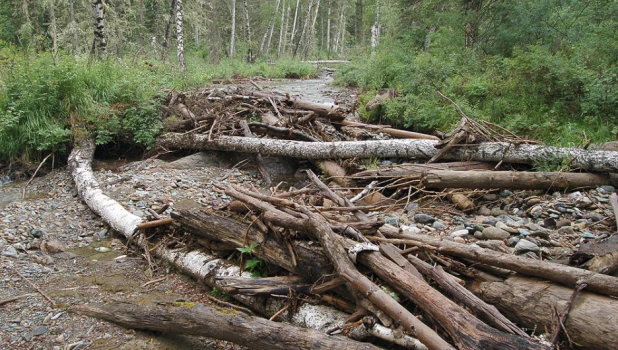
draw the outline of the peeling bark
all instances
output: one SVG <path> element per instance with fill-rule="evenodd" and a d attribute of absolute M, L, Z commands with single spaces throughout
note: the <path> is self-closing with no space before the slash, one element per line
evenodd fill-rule
<path fill-rule="evenodd" d="M 413 139 L 397 140 L 324 142 L 319 143 L 283 140 L 255 139 L 222 136 L 215 140 L 209 141 L 207 135 L 165 133 L 156 140 L 159 146 L 175 149 L 218 150 L 254 153 L 259 152 L 263 155 L 276 155 L 308 159 L 337 159 L 358 157 L 362 158 L 381 157 L 419 158 L 426 159 L 433 157 L 439 151 L 435 146 L 438 142 L 430 140 L 419 140 Z M 618 171 L 618 152 L 604 151 L 592 151 L 580 149 L 533 145 L 516 145 L 499 142 L 489 142 L 476 145 L 469 145 L 465 147 L 455 147 L 444 154 L 442 159 L 469 160 L 531 164 L 539 163 L 551 159 L 570 162 L 570 167 L 599 172 L 612 171 Z"/>

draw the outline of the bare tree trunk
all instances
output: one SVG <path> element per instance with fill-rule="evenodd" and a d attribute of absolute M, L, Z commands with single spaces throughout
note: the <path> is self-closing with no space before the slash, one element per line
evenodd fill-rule
<path fill-rule="evenodd" d="M 260 47 L 260 52 L 264 55 L 268 54 L 270 47 L 272 35 L 278 12 L 280 3 L 280 0 L 276 0 L 275 5 L 275 13 L 274 11 L 273 16 L 271 19 L 262 39 Z"/>
<path fill-rule="evenodd" d="M 56 18 L 54 9 L 55 5 L 55 1 L 51 0 L 49 4 L 50 8 L 49 7 L 50 23 L 50 35 L 52 39 L 52 50 L 54 58 L 55 63 L 56 62 L 58 58 L 58 52 L 57 33 Z"/>
<path fill-rule="evenodd" d="M 307 39 L 307 41 L 305 47 L 303 51 L 303 59 L 306 59 L 308 55 L 309 51 L 309 50 L 315 39 L 315 27 L 319 10 L 320 0 L 317 0 L 316 4 L 315 5 L 315 11 L 314 16 L 313 16 L 310 30 L 310 34 Z"/>
<path fill-rule="evenodd" d="M 289 0 L 287 10 L 285 25 L 285 28 L 283 34 L 282 54 L 286 54 L 287 52 L 288 41 L 289 25 L 290 20 L 291 16 L 291 6 L 290 2 L 293 0 Z"/>
<path fill-rule="evenodd" d="M 332 1 L 330 0 L 328 1 L 327 22 L 326 45 L 327 51 L 327 58 L 329 58 L 330 60 L 331 46 L 331 21 Z"/>
<path fill-rule="evenodd" d="M 186 64 L 184 54 L 183 23 L 183 19 L 182 0 L 176 0 L 176 19 L 177 41 L 177 52 L 178 62 L 181 69 L 184 73 L 186 70 Z"/>
<path fill-rule="evenodd" d="M 294 39 L 296 35 L 298 18 L 298 14 L 300 5 L 300 0 L 297 0 L 294 17 L 292 30 L 289 41 L 290 45 L 294 45 Z"/>
<path fill-rule="evenodd" d="M 104 14 L 104 6 L 102 0 L 95 0 L 92 2 L 93 10 L 93 16 L 95 28 L 94 31 L 94 38 L 91 53 L 92 54 L 100 58 L 105 57 L 107 50 L 107 44 L 105 35 Z"/>
<path fill-rule="evenodd" d="M 69 7 L 71 26 L 71 31 L 73 35 L 73 53 L 76 54 L 79 52 L 79 45 L 77 28 L 77 24 L 75 20 L 74 1 L 76 0 L 70 0 L 69 3 Z"/>
<path fill-rule="evenodd" d="M 342 5 L 341 17 L 340 26 L 340 39 L 338 44 L 339 46 L 339 52 L 343 55 L 345 44 L 346 22 L 347 18 L 345 15 L 345 11 L 346 7 L 345 3 L 343 4 Z"/>
<path fill-rule="evenodd" d="M 311 10 L 313 6 L 314 0 L 309 0 L 308 8 L 307 10 L 307 14 L 304 21 L 303 26 L 300 37 L 296 45 L 294 52 L 294 58 L 298 54 L 298 50 L 303 44 L 305 40 L 307 29 L 308 26 L 311 19 Z"/>
<path fill-rule="evenodd" d="M 169 15 L 168 22 L 166 26 L 164 40 L 162 46 L 162 61 L 165 62 L 167 61 L 169 44 L 171 36 L 172 25 L 176 6 L 176 0 L 171 0 L 170 12 Z"/>
<path fill-rule="evenodd" d="M 283 0 L 281 15 L 280 31 L 279 35 L 279 39 L 277 53 L 277 57 L 281 56 L 281 53 L 284 35 L 284 28 L 287 29 L 284 24 L 285 22 L 285 15 L 286 13 L 285 8 L 286 10 L 285 4 L 286 6 L 285 0 Z"/>
<path fill-rule="evenodd" d="M 236 16 L 236 0 L 232 0 L 231 7 L 231 32 L 230 45 L 229 54 L 230 58 L 234 58 L 235 56 L 235 48 Z"/>
<path fill-rule="evenodd" d="M 173 303 L 157 303 L 137 304 L 125 302 L 119 302 L 105 305 L 79 305 L 71 308 L 72 312 L 109 321 L 125 327 L 178 334 L 188 334 L 201 336 L 233 342 L 254 349 L 270 349 L 274 350 L 301 349 L 340 349 L 378 350 L 379 348 L 369 343 L 362 343 L 340 336 L 332 336 L 320 331 L 299 327 L 280 322 L 276 322 L 238 312 L 231 312 L 227 309 L 214 308 L 205 304 Z"/>
<path fill-rule="evenodd" d="M 244 0 L 243 9 L 244 17 L 245 31 L 247 38 L 249 49 L 248 47 L 247 61 L 249 62 L 253 62 L 254 60 L 253 50 L 252 45 L 252 39 L 250 23 L 248 7 L 248 1 Z"/>

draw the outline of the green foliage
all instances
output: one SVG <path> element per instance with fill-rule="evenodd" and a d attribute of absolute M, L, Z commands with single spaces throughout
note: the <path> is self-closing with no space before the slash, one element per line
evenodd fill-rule
<path fill-rule="evenodd" d="M 231 300 L 231 296 L 226 292 L 215 287 L 211 290 L 211 292 L 210 294 L 216 298 L 225 301 L 229 301 Z"/>
<path fill-rule="evenodd" d="M 263 259 L 253 256 L 254 250 L 260 246 L 254 243 L 246 247 L 235 248 L 242 253 L 250 257 L 245 263 L 244 269 L 250 272 L 253 277 L 267 277 L 268 275 L 266 268 L 267 268 L 266 264 Z"/>
<path fill-rule="evenodd" d="M 0 96 L 0 162 L 17 158 L 22 154 L 31 159 L 37 159 L 43 153 L 52 152 L 65 153 L 71 138 L 71 124 L 84 126 L 95 136 L 97 144 L 105 144 L 119 137 L 131 138 L 135 144 L 148 147 L 153 144 L 155 136 L 161 129 L 159 106 L 161 99 L 159 77 L 120 61 L 88 62 L 84 59 L 75 59 L 71 57 L 61 57 L 56 64 L 50 54 L 42 54 L 22 60 L 15 56 L 16 63 L 1 75 L 2 89 Z"/>

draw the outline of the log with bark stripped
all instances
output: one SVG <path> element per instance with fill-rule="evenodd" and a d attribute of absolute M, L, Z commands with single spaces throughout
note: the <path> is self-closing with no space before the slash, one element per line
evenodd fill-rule
<path fill-rule="evenodd" d="M 363 343 L 339 336 L 330 336 L 325 333 L 314 330 L 294 326 L 284 323 L 279 323 L 248 315 L 238 311 L 232 311 L 228 309 L 221 309 L 198 303 L 157 303 L 137 304 L 125 302 L 116 302 L 103 305 L 79 305 L 71 308 L 72 312 L 109 321 L 128 328 L 148 330 L 169 333 L 196 335 L 233 342 L 254 349 L 332 349 L 345 348 L 364 350 L 376 350 L 380 348 L 368 343 Z"/>

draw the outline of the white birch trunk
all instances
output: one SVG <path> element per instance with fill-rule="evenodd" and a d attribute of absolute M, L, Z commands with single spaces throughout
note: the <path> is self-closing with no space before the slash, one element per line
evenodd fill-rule
<path fill-rule="evenodd" d="M 299 46 L 300 47 L 302 51 L 304 45 L 307 29 L 307 28 L 311 20 L 311 9 L 313 6 L 314 0 L 309 0 L 309 2 L 306 16 L 303 22 L 303 27 L 301 32 L 300 37 L 296 45 L 296 47 L 294 51 L 294 55 L 295 57 L 298 53 Z"/>
<path fill-rule="evenodd" d="M 89 139 L 84 139 L 73 150 L 68 159 L 69 167 L 79 195 L 92 211 L 98 215 L 115 230 L 121 233 L 129 240 L 133 239 L 138 226 L 143 221 L 139 217 L 130 213 L 125 209 L 120 204 L 103 193 L 92 171 L 91 165 L 94 154 L 95 146 L 93 140 Z"/>
<path fill-rule="evenodd" d="M 229 54 L 231 58 L 235 58 L 235 40 L 236 18 L 236 0 L 232 0 L 231 9 L 231 32 L 230 45 Z"/>
<path fill-rule="evenodd" d="M 327 58 L 329 58 L 330 60 L 331 46 L 331 8 L 332 4 L 331 0 L 328 1 L 327 22 L 326 45 L 327 49 Z"/>
<path fill-rule="evenodd" d="M 345 4 L 343 4 L 341 15 L 341 20 L 340 25 L 341 23 L 340 33 L 339 50 L 342 55 L 344 52 L 345 43 L 346 23 L 347 18 L 345 15 Z"/>
<path fill-rule="evenodd" d="M 51 0 L 49 4 L 50 24 L 50 35 L 52 39 L 52 51 L 55 63 L 57 61 L 58 57 L 57 31 L 55 11 L 55 1 Z"/>
<path fill-rule="evenodd" d="M 289 43 L 292 45 L 294 45 L 294 39 L 296 35 L 299 8 L 300 4 L 300 0 L 297 0 L 294 17 L 292 31 L 290 35 Z"/>
<path fill-rule="evenodd" d="M 77 26 L 75 19 L 74 2 L 76 0 L 71 0 L 69 1 L 70 23 L 70 31 L 72 32 L 73 36 L 73 54 L 78 54 L 79 52 L 79 44 Z"/>
<path fill-rule="evenodd" d="M 249 13 L 248 8 L 248 1 L 244 0 L 243 7 L 244 21 L 245 27 L 245 31 L 249 48 L 248 50 L 247 61 L 249 62 L 253 62 L 253 51 L 252 38 L 251 31 Z"/>
<path fill-rule="evenodd" d="M 390 157 L 429 159 L 438 153 L 437 145 L 439 141 L 412 139 L 369 141 L 309 142 L 222 136 L 216 140 L 208 141 L 208 135 L 165 133 L 158 138 L 157 144 L 166 148 L 206 150 L 218 150 L 253 153 L 259 152 L 263 155 L 275 155 L 306 159 L 326 159 Z M 569 161 L 571 167 L 585 170 L 603 172 L 618 172 L 618 152 L 606 151 L 592 151 L 581 149 L 525 144 L 517 145 L 501 142 L 488 142 L 475 145 L 455 147 L 447 152 L 440 158 L 446 160 L 467 160 L 531 164 L 546 162 L 549 158 L 559 164 Z"/>
<path fill-rule="evenodd" d="M 286 10 L 285 4 L 286 6 L 285 0 L 283 0 L 283 2 L 281 8 L 281 16 L 280 29 L 278 45 L 277 53 L 277 57 L 280 57 L 282 52 L 282 47 L 284 35 L 285 19 Z"/>
<path fill-rule="evenodd" d="M 186 70 L 186 65 L 184 53 L 184 48 L 183 25 L 183 19 L 182 0 L 176 0 L 176 19 L 177 41 L 177 52 L 178 62 L 181 69 L 184 73 Z"/>
<path fill-rule="evenodd" d="M 102 0 L 95 0 L 91 2 L 93 7 L 94 33 L 94 39 L 91 53 L 99 57 L 105 57 L 107 50 L 107 43 L 105 33 L 104 12 L 104 6 Z"/>
<path fill-rule="evenodd" d="M 319 10 L 320 0 L 316 0 L 318 1 L 315 4 L 315 12 L 312 18 L 311 22 L 310 33 L 307 40 L 306 45 L 303 51 L 303 59 L 306 59 L 308 55 L 310 48 L 313 43 L 315 39 L 315 27 Z"/>

